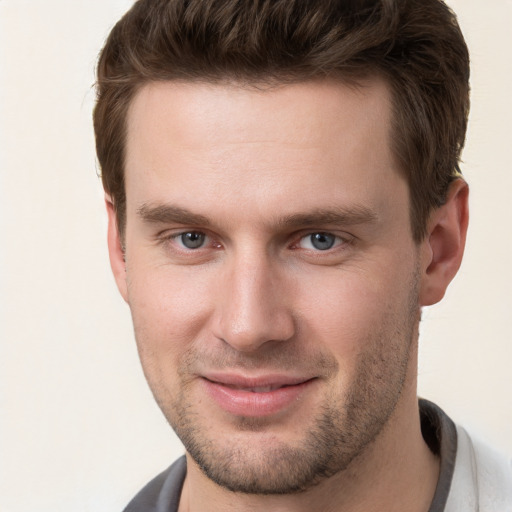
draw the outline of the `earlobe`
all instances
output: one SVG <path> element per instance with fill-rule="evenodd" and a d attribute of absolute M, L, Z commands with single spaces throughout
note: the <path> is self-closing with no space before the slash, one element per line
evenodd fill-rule
<path fill-rule="evenodd" d="M 112 200 L 109 195 L 105 195 L 105 200 L 108 218 L 108 248 L 111 267 L 119 290 L 124 300 L 128 301 L 126 273 L 125 257 L 120 235 L 115 208 Z"/>
<path fill-rule="evenodd" d="M 449 284 L 459 269 L 464 251 L 469 216 L 468 207 L 468 201 L 469 189 L 467 183 L 461 179 L 457 179 L 450 186 L 445 204 L 433 211 L 429 220 L 426 237 L 422 244 L 420 306 L 427 306 L 439 302 L 443 297 Z"/>

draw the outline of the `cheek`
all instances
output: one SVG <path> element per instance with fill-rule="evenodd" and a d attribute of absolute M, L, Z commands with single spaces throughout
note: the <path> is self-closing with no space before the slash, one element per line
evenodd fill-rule
<path fill-rule="evenodd" d="M 186 272 L 171 272 L 163 267 L 154 269 L 137 267 L 137 272 L 129 273 L 128 288 L 128 300 L 131 311 L 139 353 L 144 366 L 159 367 L 165 368 L 167 366 L 176 367 L 179 363 L 180 358 L 190 347 L 191 342 L 198 338 L 200 332 L 203 328 L 209 313 L 204 286 L 200 287 Z"/>
<path fill-rule="evenodd" d="M 337 358 L 339 365 L 347 370 L 354 366 L 361 354 L 367 350 L 394 325 L 399 329 L 410 317 L 410 297 L 411 283 L 409 279 L 405 284 L 403 274 L 379 268 L 380 264 L 374 272 L 346 269 L 334 271 L 324 279 L 313 279 L 303 282 L 296 291 L 299 322 L 303 327 L 305 338 L 313 343 L 321 342 Z M 392 332 L 386 336 L 395 336 Z"/>
<path fill-rule="evenodd" d="M 320 278 L 298 281 L 300 285 L 296 291 L 297 310 L 314 325 L 331 335 L 349 334 L 354 330 L 358 330 L 377 315 L 382 307 L 381 299 L 383 284 L 363 273 L 348 272 L 340 269 Z"/>

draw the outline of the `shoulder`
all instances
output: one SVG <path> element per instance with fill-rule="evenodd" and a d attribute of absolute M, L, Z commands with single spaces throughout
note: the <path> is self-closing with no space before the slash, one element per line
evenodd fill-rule
<path fill-rule="evenodd" d="M 455 467 L 450 493 L 446 507 L 446 512 L 460 512 L 464 511 L 497 512 L 512 511 L 512 460 L 495 451 L 484 443 L 477 439 L 471 437 L 464 428 L 457 426 L 457 434 L 458 442 Z"/>
<path fill-rule="evenodd" d="M 132 500 L 123 511 L 125 512 L 176 512 L 178 508 L 180 496 L 186 473 L 186 459 L 183 455 L 167 469 L 161 473 L 148 483 Z"/>

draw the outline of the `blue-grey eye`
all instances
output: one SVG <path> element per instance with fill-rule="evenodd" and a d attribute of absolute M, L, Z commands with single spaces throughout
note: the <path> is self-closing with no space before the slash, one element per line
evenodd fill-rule
<path fill-rule="evenodd" d="M 195 249 L 199 248 L 204 244 L 206 237 L 204 233 L 193 231 L 187 232 L 180 234 L 179 238 L 183 246 L 188 249 Z"/>
<path fill-rule="evenodd" d="M 318 250 L 323 251 L 331 249 L 334 245 L 337 237 L 331 234 L 327 233 L 314 233 L 309 236 L 310 242 L 312 247 Z"/>

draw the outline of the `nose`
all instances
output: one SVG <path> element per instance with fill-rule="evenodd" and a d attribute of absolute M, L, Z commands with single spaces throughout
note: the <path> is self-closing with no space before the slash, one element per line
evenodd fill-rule
<path fill-rule="evenodd" d="M 295 324 L 290 305 L 290 296 L 291 290 L 287 289 L 284 278 L 277 268 L 278 264 L 272 265 L 267 256 L 257 257 L 235 257 L 219 275 L 223 277 L 218 289 L 220 293 L 216 306 L 215 336 L 238 351 L 243 352 L 255 352 L 266 343 L 284 341 L 292 338 L 295 332 Z"/>

